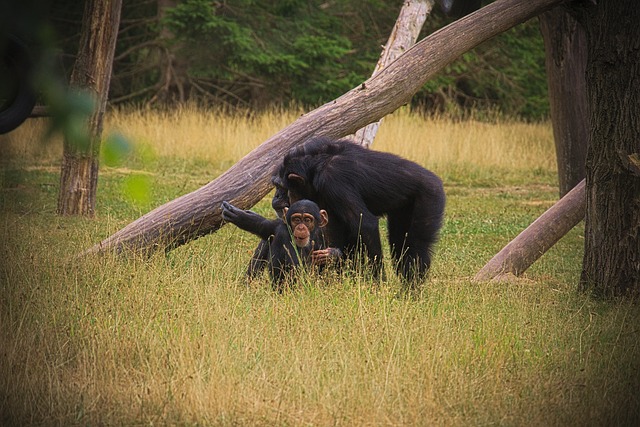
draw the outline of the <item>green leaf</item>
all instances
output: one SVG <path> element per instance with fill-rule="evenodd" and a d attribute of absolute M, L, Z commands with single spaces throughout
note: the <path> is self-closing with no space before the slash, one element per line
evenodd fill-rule
<path fill-rule="evenodd" d="M 138 206 L 144 206 L 149 204 L 151 200 L 151 181 L 149 175 L 133 174 L 127 177 L 126 177 L 123 183 L 123 193 L 129 201 Z"/>
<path fill-rule="evenodd" d="M 125 136 L 119 133 L 115 132 L 110 134 L 109 134 L 102 145 L 102 160 L 106 166 L 112 167 L 116 167 L 121 165 L 127 157 L 131 154 L 133 146 Z"/>

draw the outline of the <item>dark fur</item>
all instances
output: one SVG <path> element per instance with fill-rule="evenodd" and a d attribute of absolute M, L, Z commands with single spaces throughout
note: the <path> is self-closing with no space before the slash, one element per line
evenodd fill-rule
<path fill-rule="evenodd" d="M 246 275 L 250 279 L 257 277 L 269 264 L 269 241 L 263 239 L 258 244 L 253 254 L 248 266 Z M 272 181 L 275 188 L 275 192 L 272 201 L 272 206 L 280 220 L 273 220 L 282 222 L 282 219 L 284 215 L 284 209 L 289 207 L 288 191 L 283 186 L 281 181 L 278 176 L 273 176 Z"/>
<path fill-rule="evenodd" d="M 443 220 L 445 197 L 442 182 L 435 174 L 415 163 L 392 154 L 370 150 L 348 141 L 334 141 L 323 138 L 317 138 L 291 150 L 285 157 L 277 175 L 288 190 L 290 202 L 302 199 L 311 199 L 326 210 L 331 218 L 328 233 L 332 245 L 352 257 L 360 241 L 376 274 L 381 270 L 382 251 L 379 230 L 378 217 L 386 215 L 388 220 L 388 235 L 392 256 L 396 262 L 397 270 L 407 281 L 422 280 L 430 267 L 433 246 L 437 239 Z"/>
<path fill-rule="evenodd" d="M 436 2 L 447 16 L 454 18 L 459 18 L 467 15 L 477 10 L 481 7 L 481 0 L 436 0 Z"/>
<path fill-rule="evenodd" d="M 325 248 L 324 236 L 322 232 L 320 208 L 314 202 L 307 200 L 300 200 L 290 206 L 284 219 L 269 220 L 254 212 L 240 209 L 227 202 L 222 203 L 223 213 L 223 219 L 234 224 L 240 228 L 256 235 L 266 242 L 267 252 L 265 258 L 271 274 L 274 289 L 282 291 L 284 281 L 291 278 L 292 271 L 298 266 L 310 264 L 312 251 Z M 293 244 L 290 232 L 291 226 L 291 216 L 295 213 L 304 213 L 304 212 L 312 214 L 315 221 L 315 227 L 311 232 L 310 244 L 305 247 L 299 248 Z"/>

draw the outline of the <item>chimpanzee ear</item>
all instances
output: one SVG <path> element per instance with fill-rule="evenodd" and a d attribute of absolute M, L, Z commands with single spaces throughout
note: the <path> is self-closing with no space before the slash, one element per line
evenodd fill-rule
<path fill-rule="evenodd" d="M 319 227 L 323 227 L 327 225 L 328 223 L 328 215 L 326 211 L 327 210 L 320 210 L 320 222 Z"/>
<path fill-rule="evenodd" d="M 305 178 L 300 175 L 294 173 L 290 173 L 287 175 L 287 179 L 293 183 L 300 185 L 304 185 L 305 183 Z"/>

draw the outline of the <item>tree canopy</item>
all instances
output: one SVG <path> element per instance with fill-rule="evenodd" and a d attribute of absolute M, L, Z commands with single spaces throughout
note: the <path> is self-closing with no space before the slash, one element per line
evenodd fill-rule
<path fill-rule="evenodd" d="M 112 103 L 128 102 L 158 104 L 192 101 L 218 106 L 262 108 L 274 105 L 301 105 L 307 108 L 314 107 L 337 97 L 368 77 L 375 64 L 402 5 L 402 1 L 350 0 L 338 2 L 287 0 L 231 0 L 223 2 L 204 0 L 134 0 L 125 2 L 116 50 L 110 97 Z M 449 66 L 413 97 L 412 103 L 429 111 L 444 111 L 462 113 L 477 109 L 498 110 L 533 121 L 548 116 L 543 43 L 536 20 L 531 20 L 483 44 Z M 54 0 L 51 9 L 52 23 L 68 69 L 76 52 L 83 4 L 66 0 Z M 448 23 L 448 19 L 436 7 L 425 24 L 422 35 L 428 34 Z"/>

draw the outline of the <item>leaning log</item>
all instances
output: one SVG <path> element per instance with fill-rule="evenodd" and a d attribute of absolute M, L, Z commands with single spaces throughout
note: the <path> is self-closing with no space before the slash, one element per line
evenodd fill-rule
<path fill-rule="evenodd" d="M 219 177 L 199 189 L 156 208 L 91 248 L 86 253 L 119 252 L 127 249 L 148 254 L 158 249 L 168 250 L 218 230 L 222 223 L 220 204 L 226 200 L 243 209 L 251 208 L 271 190 L 270 178 L 274 167 L 288 150 L 314 136 L 341 138 L 391 113 L 404 104 L 433 76 L 464 53 L 486 40 L 555 6 L 564 0 L 499 0 L 435 32 L 415 45 L 382 71 L 340 97 L 306 114 L 264 142 Z"/>
<path fill-rule="evenodd" d="M 585 181 L 584 178 L 581 182 L 531 224 L 489 261 L 475 276 L 476 281 L 499 280 L 504 277 L 519 276 L 584 218 L 586 202 L 585 191 Z"/>

